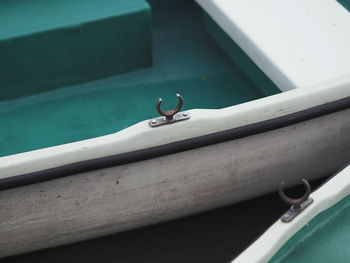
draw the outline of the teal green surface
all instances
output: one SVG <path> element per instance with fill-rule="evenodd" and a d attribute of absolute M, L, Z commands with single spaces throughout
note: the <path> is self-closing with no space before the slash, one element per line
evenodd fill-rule
<path fill-rule="evenodd" d="M 230 57 L 238 66 L 254 83 L 266 96 L 267 96 L 282 92 L 279 89 L 265 74 L 246 54 L 210 17 L 206 14 L 204 14 L 204 19 L 206 27 L 208 32 L 227 53 Z"/>
<path fill-rule="evenodd" d="M 64 86 L 81 83 L 135 70 L 146 67 L 151 66 L 152 56 L 151 52 L 152 30 L 151 10 L 147 2 L 143 0 L 76 0 L 72 1 L 64 0 L 0 0 L 0 7 L 0 100 L 4 100 L 54 89 Z"/>
<path fill-rule="evenodd" d="M 293 236 L 279 251 L 272 259 L 270 263 L 304 263 L 302 262 L 309 263 L 346 263 L 350 262 L 350 251 L 349 247 L 350 241 L 350 195 L 337 204 L 323 212 L 316 217 Z"/>
<path fill-rule="evenodd" d="M 34 34 L 64 27 L 74 27 L 81 24 L 117 16 L 128 15 L 132 13 L 150 9 L 145 0 L 78 0 L 71 1 L 55 0 L 1 0 L 0 5 L 0 40 L 26 35 Z"/>
<path fill-rule="evenodd" d="M 210 108 L 215 109 L 230 106 L 263 97 L 263 95 L 206 33 L 198 6 L 191 2 L 184 2 L 165 5 L 156 5 L 152 7 L 154 28 L 153 47 L 153 53 L 154 65 L 149 68 L 97 81 L 64 88 L 32 96 L 6 101 L 0 103 L 0 156 L 3 156 L 81 140 L 113 133 L 141 121 L 158 115 L 155 110 L 156 100 L 161 96 L 164 100 L 164 109 L 172 108 L 177 104 L 176 92 L 181 93 L 185 100 L 184 109 L 203 108 Z"/>
<path fill-rule="evenodd" d="M 349 12 L 350 10 L 350 0 L 338 0 L 338 2 L 344 6 Z"/>

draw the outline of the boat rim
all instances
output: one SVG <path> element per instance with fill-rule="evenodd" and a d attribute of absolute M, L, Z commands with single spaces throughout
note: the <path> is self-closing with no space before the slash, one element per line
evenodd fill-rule
<path fill-rule="evenodd" d="M 232 263 L 248 262 L 254 262 L 259 263 L 268 262 L 288 241 L 291 238 L 314 218 L 324 211 L 330 208 L 349 195 L 349 191 L 350 179 L 348 175 L 350 170 L 350 162 L 349 162 L 334 173 L 315 189 L 310 195 L 313 200 L 314 204 L 304 211 L 294 220 L 288 223 L 284 223 L 280 219 L 273 223 L 270 227 L 247 246 L 245 250 L 233 259 Z"/>
<path fill-rule="evenodd" d="M 281 128 L 343 110 L 350 108 L 350 96 L 341 99 L 289 114 L 270 119 L 205 135 L 200 136 L 148 148 L 86 160 L 28 173 L 21 174 L 4 178 L 0 178 L 0 190 L 4 190 L 8 189 L 51 180 L 76 174 L 128 164 L 160 157 L 194 149 L 212 145 L 246 137 L 273 130 Z"/>

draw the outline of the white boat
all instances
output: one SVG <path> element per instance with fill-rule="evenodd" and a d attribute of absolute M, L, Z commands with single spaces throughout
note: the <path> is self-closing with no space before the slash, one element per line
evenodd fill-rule
<path fill-rule="evenodd" d="M 347 162 L 350 155 L 350 50 L 350 17 L 347 9 L 335 0 L 292 1 L 222 0 L 197 0 L 198 4 L 204 9 L 204 22 L 198 19 L 200 8 L 193 3 L 181 2 L 163 4 L 151 1 L 156 16 L 154 42 L 157 47 L 154 51 L 155 60 L 152 68 L 98 80 L 90 79 L 84 84 L 72 83 L 47 91 L 46 83 L 54 79 L 56 71 L 45 81 L 38 82 L 46 92 L 0 102 L 2 127 L 1 142 L 4 152 L 0 164 L 0 256 L 7 256 L 79 241 L 177 218 L 222 206 L 274 191 L 282 179 L 296 185 L 302 177 L 310 180 L 330 174 Z M 193 105 L 205 97 L 211 102 L 224 100 L 230 93 L 218 93 L 224 77 L 235 80 L 226 82 L 236 95 L 248 93 L 252 85 L 264 96 L 248 98 L 248 102 L 218 109 L 192 109 L 181 112 L 160 112 L 169 116 L 146 120 L 112 134 L 100 136 L 87 135 L 88 139 L 73 139 L 93 130 L 111 116 L 126 114 L 138 105 L 137 96 L 142 85 L 142 95 L 158 99 L 151 89 L 165 79 L 160 89 L 165 90 L 168 85 L 177 89 L 186 84 L 188 88 L 183 92 L 185 107 L 188 96 Z M 72 17 L 73 24 L 60 30 L 67 39 L 91 36 L 82 32 L 92 23 L 77 23 Z M 7 24 L 16 17 L 14 7 L 0 3 L 0 24 Z M 40 58 L 46 54 L 40 34 L 28 33 L 33 39 L 34 54 Z M 71 106 L 75 109 L 95 107 L 97 113 L 88 125 L 86 112 L 59 115 L 61 111 L 70 112 Z M 109 98 L 115 87 L 120 88 L 115 104 L 123 104 L 124 112 L 113 111 Z M 25 63 L 18 57 L 17 68 L 43 67 L 40 59 Z M 56 59 L 69 49 L 75 41 L 49 42 L 61 48 Z M 14 36 L 10 31 L 7 41 L 1 34 L 0 52 L 12 52 L 7 45 Z M 94 11 L 113 16 L 114 8 L 99 10 L 92 0 L 85 5 Z M 149 17 L 150 8 L 145 1 L 135 0 L 135 5 L 142 2 L 145 18 Z M 85 62 L 87 72 L 89 63 L 97 63 L 99 54 L 106 48 L 114 47 L 99 46 L 95 60 Z M 62 137 L 67 129 L 72 132 L 69 143 L 61 144 Z M 38 23 L 23 23 L 23 30 L 43 24 L 39 17 Z M 147 103 L 142 105 L 140 113 L 155 107 Z M 57 7 L 64 11 L 66 1 L 57 1 Z M 12 83 L 20 94 L 24 83 Z M 179 60 L 175 50 L 186 51 Z M 209 93 L 199 88 L 209 84 Z M 70 53 L 66 58 L 74 62 L 75 56 Z M 13 43 L 14 54 L 22 54 Z M 61 20 L 60 13 L 56 18 L 47 25 Z M 16 39 L 22 44 L 27 35 Z M 23 72 L 23 78 L 29 86 L 29 79 Z M 11 149 L 21 143 L 20 151 Z M 70 74 L 55 68 L 59 74 Z M 46 28 L 44 32 L 57 32 Z M 132 54 L 121 51 L 122 56 Z M 220 45 L 227 55 L 216 46 Z M 275 86 L 283 92 L 274 91 Z M 31 12 L 24 8 L 21 12 Z M 52 61 L 43 59 L 50 65 Z M 45 122 L 45 128 L 39 128 Z"/>

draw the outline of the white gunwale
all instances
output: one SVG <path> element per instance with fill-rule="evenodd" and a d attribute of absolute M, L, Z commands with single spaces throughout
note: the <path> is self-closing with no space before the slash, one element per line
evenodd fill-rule
<path fill-rule="evenodd" d="M 268 262 L 289 239 L 316 216 L 322 212 L 336 204 L 350 194 L 350 165 L 349 165 L 341 171 L 309 196 L 315 201 L 292 221 L 288 223 L 283 223 L 280 219 L 276 222 L 258 239 L 235 259 L 234 258 L 233 263 L 249 262 L 254 263 L 261 263 Z"/>
<path fill-rule="evenodd" d="M 213 133 L 271 119 L 293 113 L 348 97 L 350 96 L 350 76 L 348 76 L 317 85 L 313 87 L 293 90 L 242 104 L 217 110 L 205 110 L 198 109 L 190 111 L 192 119 L 171 125 L 167 125 L 155 128 L 149 127 L 148 121 L 144 121 L 130 127 L 114 134 L 38 150 L 7 156 L 0 158 L 0 179 L 33 172 L 44 170 L 77 162 L 143 149 Z"/>

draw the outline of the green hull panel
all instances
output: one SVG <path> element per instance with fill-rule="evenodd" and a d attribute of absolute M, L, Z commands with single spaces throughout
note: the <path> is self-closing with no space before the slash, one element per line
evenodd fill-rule
<path fill-rule="evenodd" d="M 332 262 L 341 263 L 345 263 L 350 262 L 350 251 L 349 247 L 350 241 L 350 195 L 332 207 L 321 213 L 299 231 L 288 241 L 270 261 L 272 263 L 321 263 L 328 263 Z"/>
<path fill-rule="evenodd" d="M 53 89 L 63 86 L 94 80 L 146 67 L 151 65 L 151 47 L 152 33 L 151 10 L 147 2 L 143 0 L 76 0 L 72 1 L 52 0 L 1 0 L 0 5 L 0 85 L 1 89 L 0 100 L 10 99 Z"/>

